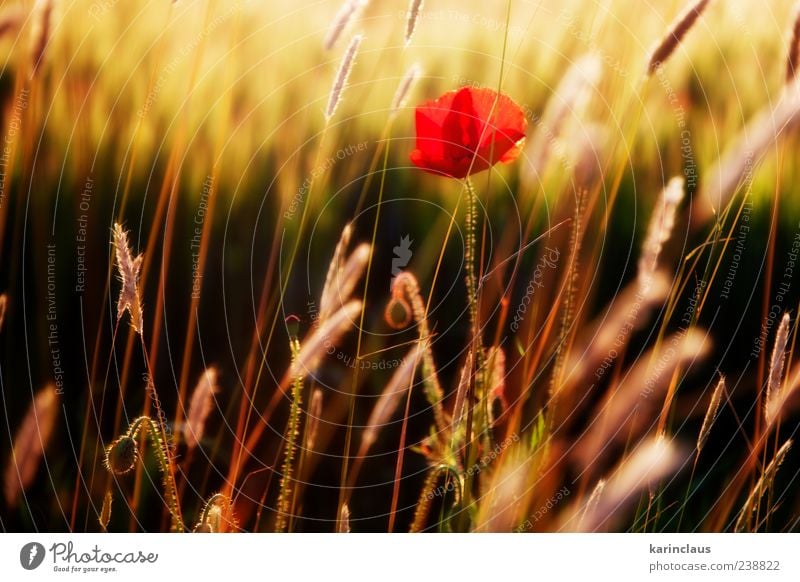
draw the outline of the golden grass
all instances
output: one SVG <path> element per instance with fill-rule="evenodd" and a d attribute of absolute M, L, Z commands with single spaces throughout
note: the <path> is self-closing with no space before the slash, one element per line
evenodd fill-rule
<path fill-rule="evenodd" d="M 673 18 L 674 7 L 615 0 L 602 7 L 580 0 L 536 5 L 411 0 L 398 8 L 361 0 L 331 1 L 314 8 L 284 3 L 121 3 L 98 14 L 92 2 L 37 0 L 30 9 L 7 6 L 0 15 L 0 50 L 8 57 L 4 130 L 12 137 L 2 187 L 0 252 L 10 274 L 0 301 L 0 332 L 18 334 L 21 306 L 47 295 L 47 280 L 19 280 L 21 248 L 38 262 L 41 242 L 56 236 L 60 258 L 74 242 L 70 217 L 87 203 L 77 195 L 89 175 L 97 183 L 87 212 L 89 281 L 79 312 L 85 317 L 80 382 L 69 373 L 69 389 L 81 405 L 79 459 L 66 479 L 71 528 L 137 529 L 139 521 L 177 531 L 409 529 L 413 531 L 585 531 L 674 528 L 673 518 L 715 531 L 768 529 L 779 466 L 792 458 L 783 430 L 800 380 L 788 312 L 778 323 L 771 354 L 761 354 L 737 385 L 728 387 L 744 362 L 729 353 L 714 310 L 727 306 L 715 296 L 745 220 L 744 202 L 773 212 L 766 272 L 745 283 L 752 265 L 742 266 L 736 283 L 763 286 L 764 311 L 749 310 L 742 319 L 760 329 L 780 274 L 781 226 L 798 206 L 792 157 L 800 105 L 796 84 L 799 19 L 786 0 L 770 5 L 774 23 L 756 6 L 694 1 Z M 459 86 L 494 87 L 514 97 L 531 123 L 521 159 L 460 183 L 409 168 L 408 153 L 415 139 L 413 105 Z M 40 494 L 38 468 L 55 431 L 61 402 L 48 384 L 18 423 L 4 479 L 6 505 L 24 515 L 24 493 Z M 396 232 L 414 229 L 415 250 L 398 275 L 386 258 Z M 695 461 L 685 499 L 672 496 L 685 460 L 682 443 L 695 442 Z M 729 487 L 720 494 L 705 459 L 723 453 Z M 393 475 L 390 497 L 371 494 L 377 476 Z M 320 510 L 313 497 L 338 486 L 339 501 Z M 149 450 L 162 474 L 159 492 L 148 483 Z M 745 405 L 763 401 L 755 428 Z M 782 506 L 782 526 L 791 527 L 795 509 Z M 716 438 L 746 444 L 721 453 Z M 31 334 L 49 329 L 42 309 Z M 17 232 L 30 201 L 30 230 Z M 700 386 L 715 384 L 707 408 Z M 112 224 L 113 262 L 108 259 L 107 232 Z M 50 211 L 56 191 L 63 219 Z M 185 235 L 199 236 L 196 256 Z M 121 224 L 143 237 L 140 245 Z"/>

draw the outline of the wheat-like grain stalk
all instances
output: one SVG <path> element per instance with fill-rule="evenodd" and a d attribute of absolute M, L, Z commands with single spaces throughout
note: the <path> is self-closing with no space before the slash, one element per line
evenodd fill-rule
<path fill-rule="evenodd" d="M 571 65 L 548 100 L 544 113 L 535 123 L 536 127 L 530 138 L 524 153 L 525 163 L 520 167 L 523 180 L 531 183 L 540 178 L 555 151 L 554 146 L 563 133 L 569 120 L 581 117 L 589 102 L 592 94 L 602 77 L 602 60 L 597 54 L 589 53 L 581 57 Z"/>
<path fill-rule="evenodd" d="M 319 425 L 322 414 L 323 400 L 323 394 L 321 389 L 315 388 L 312 394 L 311 401 L 309 407 L 305 438 L 305 447 L 307 451 L 313 451 L 315 448 Z"/>
<path fill-rule="evenodd" d="M 611 355 L 620 353 L 627 345 L 634 331 L 638 329 L 647 321 L 651 311 L 656 307 L 662 305 L 670 290 L 670 280 L 661 270 L 652 274 L 649 286 L 643 290 L 636 280 L 628 284 L 614 300 L 605 313 L 594 323 L 588 326 L 571 352 L 567 368 L 568 376 L 560 387 L 566 393 L 558 396 L 569 398 L 569 392 L 579 386 L 581 381 L 597 371 L 605 359 L 613 364 Z"/>
<path fill-rule="evenodd" d="M 789 404 L 791 398 L 800 386 L 800 364 L 797 364 L 787 376 L 786 380 L 779 389 L 775 390 L 765 404 L 765 417 L 769 427 L 780 419 Z"/>
<path fill-rule="evenodd" d="M 127 233 L 119 223 L 115 223 L 113 231 L 113 241 L 119 278 L 122 284 L 117 305 L 117 320 L 121 319 L 126 309 L 130 315 L 131 326 L 139 335 L 143 335 L 143 318 L 140 295 L 138 288 L 138 279 L 144 255 L 133 256 L 130 246 Z"/>
<path fill-rule="evenodd" d="M 713 392 L 697 439 L 696 447 L 697 455 L 701 452 L 706 442 L 717 416 L 721 402 L 722 397 L 726 390 L 724 377 L 721 376 Z"/>
<path fill-rule="evenodd" d="M 630 437 L 630 433 L 646 426 L 649 413 L 663 402 L 663 397 L 675 371 L 684 368 L 707 354 L 711 343 L 704 332 L 691 327 L 685 334 L 677 333 L 664 339 L 663 346 L 654 348 L 641 356 L 636 364 L 627 372 L 619 385 L 611 390 L 599 414 L 588 430 L 580 446 L 576 448 L 576 456 L 582 466 L 587 467 L 598 460 L 600 456 L 608 452 L 611 443 L 622 441 Z"/>
<path fill-rule="evenodd" d="M 218 377 L 218 370 L 213 365 L 203 372 L 193 392 L 183 432 L 189 451 L 198 446 L 203 437 L 207 418 L 213 408 L 215 394 L 219 392 Z"/>
<path fill-rule="evenodd" d="M 786 385 L 782 386 L 782 381 L 784 377 L 784 370 L 790 325 L 789 313 L 785 313 L 782 318 L 777 330 L 770 361 L 770 366 L 765 395 L 764 415 L 768 426 L 772 425 L 778 418 L 789 397 L 795 388 L 796 382 L 794 377 Z"/>
<path fill-rule="evenodd" d="M 331 22 L 325 37 L 323 46 L 326 51 L 331 50 L 336 44 L 343 33 L 349 25 L 357 16 L 367 3 L 367 0 L 346 0 L 339 9 Z"/>
<path fill-rule="evenodd" d="M 474 531 L 483 532 L 510 532 L 524 519 L 522 511 L 527 507 L 526 500 L 530 499 L 530 476 L 535 473 L 534 469 L 535 465 L 532 457 L 522 460 L 512 450 L 504 456 L 505 461 L 492 471 L 486 493 L 481 497 L 481 507 L 478 514 Z"/>
<path fill-rule="evenodd" d="M 578 527 L 578 531 L 586 531 L 585 529 L 584 523 L 586 515 L 594 512 L 605 489 L 606 482 L 604 479 L 600 479 L 597 483 L 583 506 L 583 510 Z"/>
<path fill-rule="evenodd" d="M 337 281 L 339 278 L 343 265 L 344 257 L 350 242 L 352 235 L 352 226 L 349 222 L 343 229 L 336 247 L 327 272 L 325 281 L 320 298 L 320 311 L 319 320 L 324 319 L 324 315 L 328 315 L 333 311 L 334 299 L 336 295 Z"/>
<path fill-rule="evenodd" d="M 6 6 L 0 13 L 0 38 L 19 29 L 24 20 L 24 13 L 20 5 L 13 5 L 11 6 Z"/>
<path fill-rule="evenodd" d="M 788 313 L 784 313 L 782 317 L 777 330 L 770 361 L 768 380 L 766 390 L 765 401 L 769 403 L 779 391 L 781 382 L 783 375 L 790 324 L 790 318 Z"/>
<path fill-rule="evenodd" d="M 269 417 L 275 409 L 280 401 L 281 397 L 290 386 L 297 375 L 302 373 L 304 377 L 313 374 L 324 356 L 331 351 L 336 351 L 336 344 L 347 331 L 355 324 L 363 306 L 362 301 L 352 300 L 335 311 L 321 322 L 303 339 L 301 351 L 293 361 L 280 383 L 279 390 L 275 391 L 263 415 Z M 245 448 L 251 449 L 259 439 L 264 429 L 264 423 L 255 426 L 245 443 Z M 335 284 L 330 288 L 335 288 Z"/>
<path fill-rule="evenodd" d="M 700 192 L 694 198 L 692 209 L 692 220 L 695 227 L 703 224 L 716 213 L 722 211 L 729 203 L 734 194 L 743 186 L 749 190 L 756 168 L 778 139 L 795 130 L 800 122 L 800 90 L 787 91 L 775 107 L 765 106 L 747 125 L 729 148 L 706 174 L 708 180 L 701 184 Z"/>
<path fill-rule="evenodd" d="M 4 325 L 6 313 L 7 308 L 8 300 L 7 294 L 3 293 L 4 294 L 0 294 L 0 331 L 2 331 Z"/>
<path fill-rule="evenodd" d="M 506 360 L 505 353 L 500 345 L 489 348 L 486 356 L 487 368 L 487 376 L 486 380 L 487 388 L 487 392 L 489 400 L 488 407 L 489 420 L 490 426 L 494 426 L 499 419 L 495 417 L 493 404 L 498 401 L 501 406 L 501 414 L 505 413 L 509 405 L 505 394 L 506 382 Z"/>
<path fill-rule="evenodd" d="M 9 508 L 15 506 L 22 492 L 32 484 L 37 473 L 42 456 L 53 434 L 58 413 L 58 396 L 55 385 L 49 384 L 37 393 L 14 437 L 13 446 L 4 477 L 4 494 L 6 502 Z"/>
<path fill-rule="evenodd" d="M 793 443 L 793 440 L 787 440 L 777 452 L 774 458 L 764 470 L 761 476 L 752 489 L 739 513 L 737 520 L 734 526 L 735 532 L 740 532 L 744 531 L 761 498 L 764 494 L 771 486 L 774 481 L 776 474 Z"/>
<path fill-rule="evenodd" d="M 422 70 L 418 63 L 414 63 L 407 71 L 399 84 L 391 103 L 391 110 L 392 114 L 396 114 L 404 105 L 410 93 L 412 87 L 418 78 L 422 74 Z"/>
<path fill-rule="evenodd" d="M 330 348 L 334 348 L 341 337 L 355 324 L 362 308 L 362 302 L 358 300 L 351 300 L 337 311 L 321 325 L 313 331 L 309 337 L 303 340 L 299 353 L 293 361 L 287 374 L 289 378 L 304 377 L 314 374 L 318 365 Z"/>
<path fill-rule="evenodd" d="M 325 112 L 325 116 L 327 120 L 331 119 L 335 113 L 341 101 L 349 77 L 353 67 L 358 50 L 363 39 L 363 35 L 359 34 L 353 37 L 348 46 L 338 69 L 330 92 L 327 106 Z"/>
<path fill-rule="evenodd" d="M 465 413 L 465 408 L 466 398 L 472 376 L 473 368 L 473 350 L 468 350 L 465 362 L 460 374 L 456 392 L 455 400 L 452 413 L 451 431 L 454 435 L 460 425 Z"/>
<path fill-rule="evenodd" d="M 648 61 L 647 72 L 647 76 L 651 75 L 665 62 L 666 62 L 679 46 L 683 39 L 701 16 L 710 3 L 710 0 L 694 0 L 673 22 L 667 33 L 651 53 Z"/>
<path fill-rule="evenodd" d="M 337 533 L 351 533 L 350 518 L 350 510 L 348 505 L 346 502 L 342 504 L 339 514 L 339 518 L 337 522 Z"/>
<path fill-rule="evenodd" d="M 355 288 L 362 276 L 368 264 L 370 257 L 370 244 L 362 243 L 351 253 L 346 262 L 337 269 L 333 278 L 332 287 L 324 289 L 321 297 L 318 324 L 324 323 L 336 310 L 341 309 L 342 305 L 350 299 Z"/>
<path fill-rule="evenodd" d="M 376 440 L 379 432 L 386 424 L 394 413 L 401 399 L 413 385 L 414 375 L 425 348 L 419 340 L 405 357 L 400 365 L 395 371 L 381 393 L 368 418 L 362 437 L 361 449 L 358 456 L 361 457 L 365 456 L 369 449 Z"/>
<path fill-rule="evenodd" d="M 54 0 L 36 0 L 30 18 L 32 23 L 31 32 L 31 67 L 30 78 L 34 77 L 42 63 L 50 36 L 51 22 L 54 5 Z"/>
<path fill-rule="evenodd" d="M 417 26 L 420 15 L 423 5 L 423 0 L 410 0 L 409 10 L 407 16 L 405 32 L 405 42 L 407 46 L 410 43 L 412 39 Z"/>
<path fill-rule="evenodd" d="M 646 237 L 643 244 L 638 265 L 638 279 L 640 287 L 644 290 L 651 284 L 654 274 L 658 266 L 658 260 L 664 244 L 669 240 L 674 226 L 677 209 L 684 196 L 684 179 L 680 177 L 673 177 L 668 183 L 661 193 L 657 202 L 649 223 Z"/>
<path fill-rule="evenodd" d="M 112 490 L 110 489 L 105 493 L 100 513 L 98 519 L 99 524 L 104 532 L 106 531 L 111 518 L 113 498 Z"/>
<path fill-rule="evenodd" d="M 673 442 L 662 436 L 650 438 L 642 443 L 626 458 L 617 467 L 599 491 L 595 490 L 587 501 L 579 503 L 577 509 L 562 523 L 562 529 L 589 532 L 610 530 L 626 509 L 643 491 L 650 490 L 665 478 L 674 474 L 684 460 L 684 455 Z M 577 520 L 576 526 L 571 524 Z"/>

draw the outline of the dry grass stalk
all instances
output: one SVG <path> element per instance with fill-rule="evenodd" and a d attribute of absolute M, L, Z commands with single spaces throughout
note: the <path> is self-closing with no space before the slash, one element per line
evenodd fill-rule
<path fill-rule="evenodd" d="M 724 377 L 720 377 L 716 387 L 712 394 L 701 428 L 696 445 L 696 450 L 699 455 L 706 442 L 717 416 L 721 402 L 722 396 L 726 391 L 725 382 Z"/>
<path fill-rule="evenodd" d="M 647 424 L 653 410 L 659 406 L 676 370 L 682 369 L 698 359 L 703 358 L 710 348 L 710 342 L 702 331 L 692 328 L 684 334 L 677 333 L 665 339 L 662 347 L 650 349 L 627 373 L 618 386 L 612 389 L 597 416 L 576 451 L 576 455 L 582 467 L 587 467 L 597 462 L 598 458 L 608 451 L 610 443 L 624 441 Z"/>
<path fill-rule="evenodd" d="M 15 506 L 22 492 L 32 484 L 38 470 L 42 456 L 53 433 L 58 413 L 58 395 L 54 384 L 49 384 L 37 393 L 25 417 L 17 430 L 13 443 L 13 447 L 4 476 L 4 493 L 6 502 L 9 507 Z"/>
<path fill-rule="evenodd" d="M 203 437 L 206 420 L 213 407 L 215 394 L 219 392 L 218 377 L 218 370 L 212 366 L 205 370 L 201 376 L 193 392 L 183 431 L 188 449 L 191 450 L 198 446 Z"/>
<path fill-rule="evenodd" d="M 344 2 L 332 20 L 324 41 L 324 49 L 327 51 L 332 49 L 348 26 L 356 17 L 361 10 L 368 2 L 364 0 L 346 0 Z"/>
<path fill-rule="evenodd" d="M 114 244 L 119 278 L 122 284 L 117 305 L 117 319 L 119 320 L 127 309 L 130 315 L 131 325 L 135 331 L 141 335 L 143 334 L 143 318 L 140 295 L 138 288 L 138 279 L 144 255 L 133 257 L 129 243 L 128 234 L 119 223 L 115 223 L 113 231 Z"/>
<path fill-rule="evenodd" d="M 288 378 L 304 378 L 315 373 L 317 367 L 324 356 L 355 323 L 362 309 L 362 302 L 358 300 L 352 300 L 337 311 L 321 325 L 313 331 L 309 338 L 304 340 L 296 358 L 294 358 L 288 373 Z"/>
<path fill-rule="evenodd" d="M 754 486 L 743 506 L 739 514 L 734 527 L 735 532 L 742 532 L 747 528 L 753 513 L 756 509 L 759 501 L 764 494 L 772 485 L 779 468 L 792 445 L 792 440 L 787 440 L 777 452 L 774 458 L 764 470 L 761 476 Z"/>
<path fill-rule="evenodd" d="M 319 427 L 319 423 L 322 414 L 323 394 L 321 389 L 317 388 L 313 391 L 308 413 L 308 421 L 305 439 L 305 447 L 307 451 L 313 451 L 315 447 Z"/>
<path fill-rule="evenodd" d="M 0 38 L 19 29 L 24 20 L 24 13 L 20 5 L 13 5 L 5 7 L 0 15 Z"/>
<path fill-rule="evenodd" d="M 525 162 L 522 167 L 522 179 L 532 182 L 539 178 L 555 151 L 555 147 L 570 118 L 580 118 L 602 76 L 602 60 L 598 55 L 591 53 L 583 56 L 572 64 L 548 101 L 541 119 L 535 121 L 536 128 L 532 135 L 524 153 Z"/>
<path fill-rule="evenodd" d="M 393 114 L 398 112 L 404 105 L 413 85 L 417 79 L 422 73 L 421 67 L 415 63 L 408 70 L 401 81 L 393 98 L 391 106 L 391 110 Z"/>
<path fill-rule="evenodd" d="M 600 479 L 592 491 L 583 507 L 583 510 L 578 527 L 578 531 L 585 531 L 585 518 L 587 514 L 591 514 L 596 511 L 598 503 L 605 489 L 606 482 L 604 479 Z"/>
<path fill-rule="evenodd" d="M 336 272 L 333 279 L 333 287 L 324 291 L 321 299 L 318 323 L 321 324 L 330 317 L 332 313 L 341 308 L 345 302 L 349 300 L 357 284 L 364 272 L 370 259 L 370 245 L 364 242 L 354 250 L 343 265 Z"/>
<path fill-rule="evenodd" d="M 675 19 L 667 33 L 652 52 L 648 62 L 647 71 L 647 75 L 651 75 L 665 62 L 666 62 L 679 46 L 683 39 L 701 16 L 710 3 L 710 0 L 695 0 L 682 14 Z"/>
<path fill-rule="evenodd" d="M 780 386 L 783 376 L 790 324 L 790 318 L 788 313 L 785 313 L 782 318 L 777 330 L 771 358 L 765 399 L 768 408 L 769 403 L 779 396 Z"/>
<path fill-rule="evenodd" d="M 452 433 L 454 433 L 460 424 L 464 416 L 465 410 L 465 402 L 472 375 L 473 365 L 473 350 L 467 352 L 466 360 L 459 377 L 459 381 L 456 392 L 456 396 L 452 416 Z"/>
<path fill-rule="evenodd" d="M 623 514 L 625 510 L 642 492 L 651 490 L 665 478 L 674 474 L 684 461 L 684 456 L 674 443 L 663 437 L 652 437 L 640 445 L 625 459 L 617 467 L 600 491 L 595 490 L 589 500 L 578 504 L 578 509 L 562 525 L 563 529 L 587 532 L 610 530 Z M 583 512 L 582 518 L 577 517 Z"/>
<path fill-rule="evenodd" d="M 487 378 L 488 395 L 489 401 L 488 409 L 490 426 L 493 426 L 499 419 L 495 417 L 493 404 L 499 400 L 501 407 L 501 414 L 505 413 L 509 405 L 505 395 L 506 379 L 506 359 L 505 354 L 501 346 L 493 346 L 488 351 L 486 358 L 488 371 Z"/>
<path fill-rule="evenodd" d="M 794 82 L 798 73 L 798 66 L 800 66 L 800 3 L 796 3 L 794 10 L 795 16 L 789 43 L 789 49 L 787 57 L 786 78 L 786 84 L 788 85 Z"/>
<path fill-rule="evenodd" d="M 597 322 L 589 326 L 587 331 L 581 338 L 577 347 L 572 350 L 567 370 L 569 375 L 567 381 L 562 386 L 573 386 L 593 373 L 597 374 L 605 360 L 614 360 L 613 355 L 621 353 L 627 345 L 634 331 L 643 325 L 652 309 L 663 304 L 668 295 L 670 287 L 670 279 L 661 271 L 653 274 L 648 288 L 642 289 L 636 281 L 628 285 L 615 299 L 604 315 L 599 318 Z M 602 372 L 608 371 L 602 367 Z"/>
<path fill-rule="evenodd" d="M 767 106 L 759 112 L 734 141 L 731 147 L 706 174 L 708 181 L 703 184 L 693 203 L 692 212 L 693 224 L 697 226 L 703 224 L 716 213 L 722 211 L 729 203 L 733 195 L 743 186 L 748 191 L 758 164 L 779 138 L 795 130 L 800 122 L 800 90 L 795 89 L 786 93 L 774 108 Z"/>
<path fill-rule="evenodd" d="M 269 418 L 279 403 L 283 395 L 298 374 L 305 376 L 313 375 L 325 355 L 336 348 L 336 344 L 347 331 L 358 321 L 363 303 L 357 300 L 352 300 L 335 312 L 323 322 L 315 327 L 303 340 L 301 349 L 298 357 L 293 359 L 292 363 L 280 383 L 279 390 L 275 391 L 263 414 Z M 251 451 L 263 433 L 265 422 L 255 426 L 245 443 L 245 448 Z"/>
<path fill-rule="evenodd" d="M 798 363 L 788 375 L 787 379 L 780 388 L 772 393 L 770 398 L 766 400 L 765 407 L 765 417 L 768 426 L 770 426 L 779 420 L 787 410 L 793 396 L 797 391 L 800 386 L 800 365 Z"/>
<path fill-rule="evenodd" d="M 560 324 L 557 343 L 549 385 L 552 408 L 556 411 L 559 397 L 564 393 L 564 379 L 569 356 L 569 349 L 572 345 L 578 325 L 573 325 L 576 314 L 576 298 L 579 291 L 579 281 L 581 277 L 580 260 L 585 230 L 585 203 L 589 192 L 585 189 L 575 190 L 576 198 L 568 245 L 569 253 L 566 271 L 563 276 L 562 283 L 560 311 Z"/>
<path fill-rule="evenodd" d="M 407 46 L 412 39 L 417 25 L 423 4 L 423 0 L 410 0 L 409 8 L 406 22 L 405 37 L 405 42 Z"/>
<path fill-rule="evenodd" d="M 572 168 L 575 183 L 582 187 L 588 187 L 602 178 L 605 164 L 606 146 L 610 143 L 608 130 L 603 124 L 582 120 L 579 131 L 575 131 L 559 139 L 556 149 L 563 152 L 565 163 Z"/>
<path fill-rule="evenodd" d="M 386 385 L 382 393 L 371 412 L 362 436 L 362 442 L 359 457 L 365 456 L 369 448 L 376 440 L 379 432 L 391 418 L 401 399 L 413 385 L 414 375 L 420 360 L 424 352 L 424 347 L 421 342 L 417 342 L 415 347 L 411 349 Z"/>
<path fill-rule="evenodd" d="M 113 497 L 112 492 L 109 488 L 105 493 L 101 510 L 98 520 L 101 527 L 104 532 L 107 531 L 107 527 L 110 521 L 112 510 Z"/>
<path fill-rule="evenodd" d="M 337 281 L 342 270 L 344 258 L 352 236 L 352 226 L 349 222 L 343 230 L 336 247 L 326 275 L 326 278 L 320 299 L 319 319 L 322 320 L 333 311 L 334 299 L 336 295 Z"/>
<path fill-rule="evenodd" d="M 658 266 L 658 260 L 664 244 L 670 237 L 674 226 L 677 209 L 684 196 L 684 179 L 680 177 L 674 177 L 667 184 L 659 197 L 650 220 L 646 237 L 642 249 L 638 265 L 638 279 L 640 287 L 644 290 L 650 285 L 654 274 Z"/>
<path fill-rule="evenodd" d="M 41 65 L 50 36 L 51 22 L 54 5 L 54 0 L 36 0 L 32 10 L 31 17 L 32 26 L 31 31 L 31 70 L 30 77 L 33 78 Z"/>
<path fill-rule="evenodd" d="M 348 504 L 346 502 L 342 504 L 339 515 L 339 519 L 337 523 L 337 533 L 351 533 L 350 520 L 350 512 Z"/>
<path fill-rule="evenodd" d="M 330 120 L 333 116 L 341 101 L 349 77 L 353 67 L 358 50 L 363 39 L 363 35 L 359 35 L 354 36 L 347 48 L 336 75 L 329 96 L 328 102 L 325 113 L 326 119 Z"/>
<path fill-rule="evenodd" d="M 481 500 L 481 506 L 477 520 L 476 531 L 485 532 L 510 532 L 523 521 L 532 488 L 531 475 L 535 473 L 535 464 L 531 458 L 524 460 L 519 458 L 515 451 L 509 451 L 503 463 L 493 472 L 490 485 L 488 491 Z"/>
<path fill-rule="evenodd" d="M 2 331 L 5 319 L 6 312 L 7 308 L 8 299 L 7 294 L 4 293 L 0 295 L 0 331 Z"/>

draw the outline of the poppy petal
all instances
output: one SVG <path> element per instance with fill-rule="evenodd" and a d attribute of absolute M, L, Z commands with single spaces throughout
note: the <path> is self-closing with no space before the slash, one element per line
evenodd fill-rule
<path fill-rule="evenodd" d="M 522 109 L 509 98 L 490 89 L 466 87 L 458 90 L 448 92 L 435 100 L 426 102 L 416 108 L 416 149 L 411 152 L 410 160 L 421 169 L 434 173 L 459 178 L 482 171 L 499 162 L 504 163 L 509 162 L 518 157 L 527 126 L 527 120 Z"/>

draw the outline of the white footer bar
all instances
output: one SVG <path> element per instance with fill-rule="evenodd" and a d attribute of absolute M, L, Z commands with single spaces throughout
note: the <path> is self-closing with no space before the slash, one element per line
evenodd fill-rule
<path fill-rule="evenodd" d="M 487 582 L 497 580 L 598 580 L 631 581 L 709 580 L 800 581 L 799 539 L 796 534 L 467 534 L 460 535 L 310 534 L 281 535 L 269 534 L 1 534 L 0 539 L 0 572 L 3 580 L 104 580 L 140 582 L 144 579 L 217 580 L 233 582 L 244 579 L 273 580 L 315 580 L 352 582 L 454 580 Z"/>

